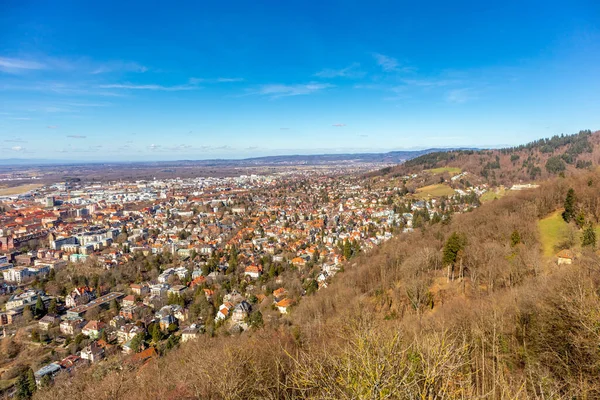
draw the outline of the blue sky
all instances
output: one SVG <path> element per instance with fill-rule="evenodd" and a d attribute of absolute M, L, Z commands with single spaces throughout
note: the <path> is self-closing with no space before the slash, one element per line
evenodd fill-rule
<path fill-rule="evenodd" d="M 600 3 L 595 1 L 354 1 L 121 2 L 57 1 L 7 1 L 0 3 L 0 158 L 40 158 L 74 160 L 156 160 L 234 158 L 279 154 L 382 151 L 427 147 L 512 145 L 551 135 L 600 128 Z"/>

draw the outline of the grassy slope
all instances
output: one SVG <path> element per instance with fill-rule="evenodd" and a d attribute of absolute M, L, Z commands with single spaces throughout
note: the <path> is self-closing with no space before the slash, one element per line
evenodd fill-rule
<path fill-rule="evenodd" d="M 503 188 L 499 188 L 495 190 L 492 190 L 494 189 L 488 191 L 481 196 L 480 200 L 485 203 L 486 202 L 490 201 L 504 197 L 507 193 L 507 190 Z"/>
<path fill-rule="evenodd" d="M 540 238 L 543 248 L 544 257 L 553 257 L 556 253 L 556 247 L 568 236 L 569 226 L 562 218 L 562 210 L 558 210 L 545 218 L 541 219 L 538 223 L 538 227 L 540 234 Z M 577 231 L 575 249 L 580 249 L 581 231 Z M 600 226 L 596 226 L 595 229 L 597 238 L 600 238 Z"/>
<path fill-rule="evenodd" d="M 13 378 L 15 379 L 7 380 L 0 380 L 0 391 L 5 390 L 16 384 L 17 378 Z"/>
<path fill-rule="evenodd" d="M 455 191 L 447 185 L 443 184 L 434 184 L 417 189 L 416 197 L 421 198 L 449 196 L 454 195 Z"/>
<path fill-rule="evenodd" d="M 441 174 L 447 172 L 451 175 L 453 176 L 458 174 L 462 172 L 461 168 L 455 167 L 438 167 L 440 168 L 436 168 L 427 170 L 425 171 L 428 172 L 435 174 Z"/>
<path fill-rule="evenodd" d="M 568 225 L 562 218 L 561 214 L 562 210 L 558 210 L 545 218 L 541 219 L 538 223 L 538 228 L 540 232 L 540 238 L 545 256 L 550 257 L 554 256 L 555 252 L 555 248 L 567 234 L 568 230 Z"/>

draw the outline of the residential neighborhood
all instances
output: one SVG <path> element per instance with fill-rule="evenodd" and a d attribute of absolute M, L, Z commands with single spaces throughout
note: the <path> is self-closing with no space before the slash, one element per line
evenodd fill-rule
<path fill-rule="evenodd" d="M 325 289 L 351 258 L 361 252 L 367 252 L 398 234 L 407 234 L 427 224 L 441 223 L 452 215 L 474 209 L 487 188 L 465 184 L 466 172 L 447 180 L 449 192 L 442 196 L 422 196 L 414 188 L 427 183 L 428 176 L 413 175 L 394 179 L 374 179 L 341 173 L 333 167 L 280 172 L 272 175 L 241 175 L 236 177 L 150 180 L 97 183 L 65 182 L 45 186 L 22 195 L 0 198 L 4 212 L 0 214 L 0 269 L 2 273 L 0 322 L 3 340 L 36 345 L 41 354 L 30 362 L 38 385 L 47 384 L 59 374 L 114 357 L 131 357 L 149 349 L 153 357 L 202 335 L 238 334 L 285 319 L 303 298 Z M 19 355 L 5 362 L 8 369 L 18 364 Z"/>

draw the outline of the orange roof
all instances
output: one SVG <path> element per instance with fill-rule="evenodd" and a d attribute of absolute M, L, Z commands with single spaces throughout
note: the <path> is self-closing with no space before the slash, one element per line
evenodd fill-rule
<path fill-rule="evenodd" d="M 260 266 L 255 265 L 251 265 L 245 268 L 245 272 L 262 272 L 262 267 Z"/>
<path fill-rule="evenodd" d="M 573 259 L 574 257 L 573 253 L 572 251 L 567 249 L 563 249 L 556 255 L 558 258 Z"/>
<path fill-rule="evenodd" d="M 142 351 L 142 352 L 134 354 L 132 357 L 132 361 L 145 361 L 149 359 L 158 356 L 154 347 L 150 347 L 147 349 Z"/>
<path fill-rule="evenodd" d="M 294 301 L 290 299 L 286 298 L 287 299 L 283 299 L 275 304 L 277 305 L 275 306 L 280 307 L 288 307 L 294 304 Z"/>
<path fill-rule="evenodd" d="M 192 288 L 198 285 L 200 285 L 206 282 L 206 278 L 203 276 L 199 276 L 190 282 L 189 286 Z"/>

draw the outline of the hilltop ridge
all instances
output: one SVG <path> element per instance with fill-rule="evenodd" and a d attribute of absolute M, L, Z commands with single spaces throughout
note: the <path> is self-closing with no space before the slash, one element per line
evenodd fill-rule
<path fill-rule="evenodd" d="M 569 135 L 556 135 L 550 138 L 537 140 L 524 145 L 500 149 L 480 150 L 458 150 L 428 153 L 412 159 L 395 167 L 381 171 L 381 175 L 401 176 L 428 169 L 451 167 L 460 168 L 494 185 L 543 180 L 562 174 L 572 174 L 579 170 L 583 170 L 600 165 L 600 131 L 583 130 L 575 134 Z"/>

